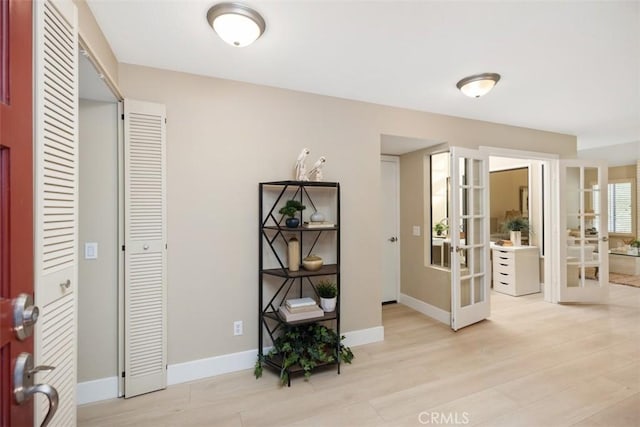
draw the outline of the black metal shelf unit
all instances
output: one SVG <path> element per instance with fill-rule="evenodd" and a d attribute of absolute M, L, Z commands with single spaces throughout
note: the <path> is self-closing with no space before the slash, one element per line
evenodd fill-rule
<path fill-rule="evenodd" d="M 263 353 L 265 330 L 273 343 L 283 325 L 296 325 L 317 322 L 330 322 L 340 338 L 340 183 L 332 182 L 281 181 L 259 183 L 259 189 L 259 341 L 258 345 L 259 357 L 263 364 L 279 373 L 282 369 L 282 359 L 278 356 L 269 359 Z M 302 297 L 306 292 L 317 295 L 316 286 L 311 278 L 321 276 L 334 276 L 338 291 L 338 297 L 335 311 L 326 313 L 321 317 L 298 321 L 288 322 L 280 315 L 279 308 L 287 297 Z M 335 263 L 323 265 L 318 271 L 308 271 L 301 268 L 297 271 L 289 271 L 285 252 L 288 242 L 288 237 L 297 237 L 300 244 L 300 260 L 311 254 L 322 236 L 326 236 L 333 233 L 332 240 L 335 244 L 331 249 L 335 258 Z M 335 217 L 335 226 L 323 228 L 307 228 L 303 227 L 289 228 L 284 225 L 284 218 L 277 211 L 289 199 L 298 200 L 308 208 L 302 213 L 308 215 L 317 210 L 330 209 Z M 272 254 L 278 266 L 265 268 L 266 252 Z M 275 283 L 272 288 L 265 290 L 265 277 L 281 281 Z M 289 385 L 292 374 L 302 372 L 301 367 L 289 367 Z M 323 196 L 323 202 L 331 205 L 316 206 L 314 199 Z M 340 374 L 340 360 L 334 362 Z M 298 213 L 301 225 L 303 222 L 302 214 Z M 272 201 L 266 202 L 266 195 Z"/>

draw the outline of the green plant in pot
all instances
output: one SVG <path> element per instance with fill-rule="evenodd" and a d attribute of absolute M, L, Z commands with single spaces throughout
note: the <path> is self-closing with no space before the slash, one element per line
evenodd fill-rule
<path fill-rule="evenodd" d="M 437 236 L 444 236 L 448 228 L 448 226 L 442 222 L 437 222 L 433 228 L 433 229 L 436 233 Z"/>
<path fill-rule="evenodd" d="M 640 240 L 636 239 L 634 239 L 629 243 L 630 247 L 635 248 L 635 250 L 636 254 L 640 254 Z"/>
<path fill-rule="evenodd" d="M 345 336 L 339 337 L 334 330 L 318 323 L 310 323 L 302 325 L 285 326 L 282 334 L 275 339 L 273 349 L 265 356 L 265 358 L 282 358 L 282 368 L 280 374 L 280 380 L 283 385 L 289 383 L 289 374 L 291 370 L 300 369 L 304 372 L 305 379 L 309 378 L 314 368 L 323 365 L 339 362 L 351 363 L 354 356 L 350 348 L 341 343 Z M 263 361 L 259 358 L 255 364 L 254 375 L 258 378 L 262 377 Z"/>
<path fill-rule="evenodd" d="M 319 282 L 316 286 L 316 290 L 320 298 L 320 305 L 324 312 L 331 312 L 335 311 L 337 302 L 337 296 L 338 292 L 336 283 L 332 281 L 328 280 L 324 280 Z"/>
<path fill-rule="evenodd" d="M 290 228 L 295 228 L 299 226 L 300 220 L 295 216 L 298 211 L 303 211 L 306 207 L 300 202 L 296 200 L 287 200 L 285 204 L 279 211 L 279 213 L 288 217 L 285 222 L 286 226 Z"/>
<path fill-rule="evenodd" d="M 521 242 L 521 234 L 529 234 L 530 228 L 528 218 L 522 217 L 514 217 L 509 219 L 504 223 L 503 227 L 504 231 L 510 232 L 510 239 L 515 246 L 520 246 Z"/>

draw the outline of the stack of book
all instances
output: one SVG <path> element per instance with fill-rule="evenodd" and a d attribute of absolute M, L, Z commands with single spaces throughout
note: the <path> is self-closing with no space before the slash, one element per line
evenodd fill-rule
<path fill-rule="evenodd" d="M 499 240 L 495 242 L 496 245 L 501 246 L 513 246 L 513 243 L 509 240 Z"/>
<path fill-rule="evenodd" d="M 335 227 L 335 223 L 334 223 L 327 221 L 306 221 L 304 222 L 303 223 L 303 227 L 308 228 L 330 228 Z"/>
<path fill-rule="evenodd" d="M 291 299 L 286 300 L 279 310 L 284 320 L 289 322 L 309 319 L 324 316 L 324 311 L 317 305 L 316 301 L 308 297 L 304 297 L 306 298 Z"/>

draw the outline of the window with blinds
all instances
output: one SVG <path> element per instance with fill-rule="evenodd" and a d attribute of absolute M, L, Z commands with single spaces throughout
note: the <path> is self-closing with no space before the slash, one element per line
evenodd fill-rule
<path fill-rule="evenodd" d="M 608 183 L 608 198 L 607 202 L 608 218 L 608 232 L 619 234 L 633 234 L 633 219 L 634 215 L 633 208 L 633 187 L 631 179 L 623 181 Z M 599 214 L 599 195 L 598 186 L 594 184 L 593 191 L 595 214 Z"/>
<path fill-rule="evenodd" d="M 626 182 L 612 183 L 608 184 L 608 228 L 610 233 L 627 234 L 632 234 L 632 219 L 633 215 L 632 196 L 632 182 Z"/>

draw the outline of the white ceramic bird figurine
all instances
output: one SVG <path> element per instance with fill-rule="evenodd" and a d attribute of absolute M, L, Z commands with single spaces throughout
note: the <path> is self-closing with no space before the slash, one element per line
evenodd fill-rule
<path fill-rule="evenodd" d="M 310 150 L 307 148 L 303 148 L 297 159 L 295 167 L 295 172 L 296 180 L 301 181 L 309 181 L 308 176 L 306 170 L 306 157 L 310 154 Z"/>
<path fill-rule="evenodd" d="M 310 177 L 314 174 L 315 174 L 314 179 L 314 181 L 322 181 L 323 179 L 322 167 L 323 167 L 327 159 L 323 156 L 321 156 L 315 163 L 309 172 L 308 175 Z"/>

